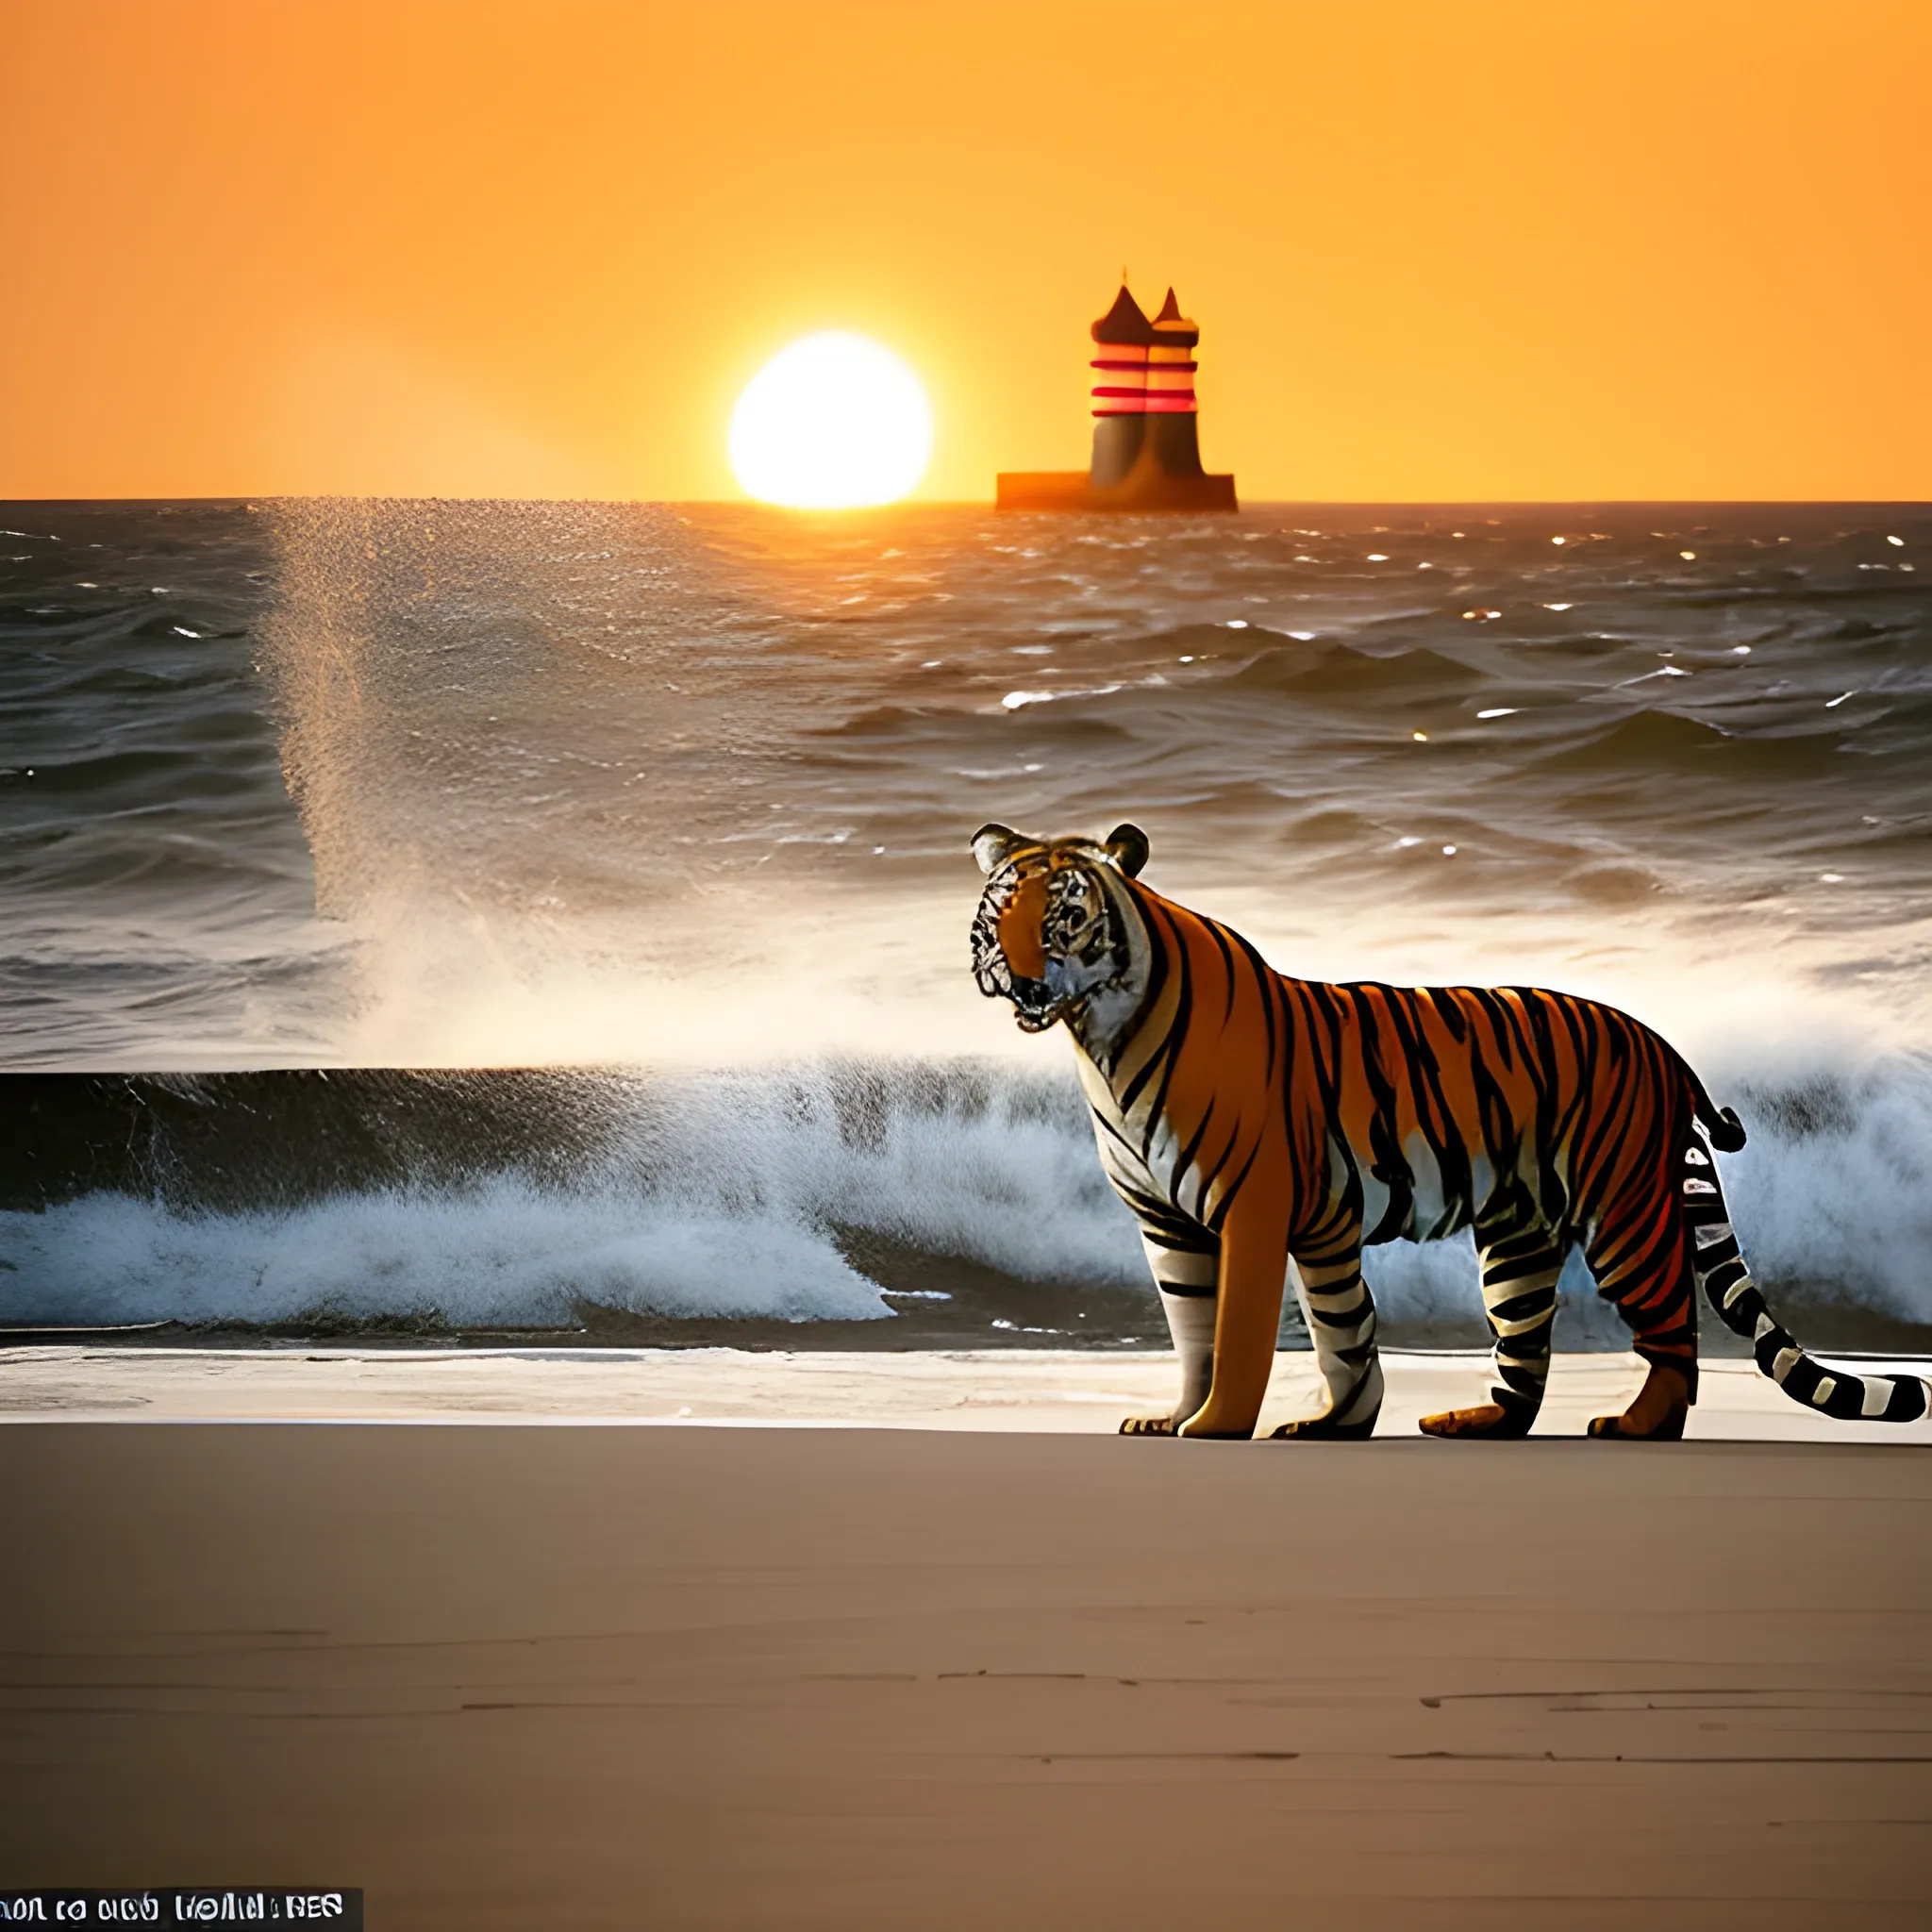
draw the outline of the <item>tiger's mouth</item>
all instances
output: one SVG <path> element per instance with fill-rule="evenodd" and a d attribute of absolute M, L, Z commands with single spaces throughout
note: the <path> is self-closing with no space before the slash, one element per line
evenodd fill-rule
<path fill-rule="evenodd" d="M 1033 1033 L 1046 1030 L 1061 1019 L 1077 1001 L 1056 995 L 1046 981 L 1016 978 L 1010 975 L 1003 993 L 1014 1007 L 1017 1024 L 1023 1032 Z"/>
<path fill-rule="evenodd" d="M 1017 1023 L 1022 1030 L 1030 1033 L 1047 1030 L 1078 1002 L 1056 991 L 1048 979 L 1016 976 L 996 942 L 985 948 L 975 946 L 974 975 L 983 996 L 1004 998 L 1013 1006 Z"/>

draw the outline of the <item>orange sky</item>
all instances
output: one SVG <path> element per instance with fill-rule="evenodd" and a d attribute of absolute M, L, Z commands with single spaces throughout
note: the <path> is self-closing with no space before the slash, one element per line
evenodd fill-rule
<path fill-rule="evenodd" d="M 939 424 L 927 498 L 989 498 L 995 469 L 1085 466 L 1086 324 L 1106 306 L 1124 260 L 1148 302 L 1172 279 L 1202 327 L 1203 453 L 1251 498 L 1932 497 L 1932 7 L 1924 0 L 1365 0 L 919 6 L 901 0 L 707 0 L 601 6 L 579 0 L 0 0 L 1 496 L 378 493 L 731 497 L 724 429 L 735 393 L 766 356 L 805 331 L 841 325 L 877 336 L 923 373 Z"/>

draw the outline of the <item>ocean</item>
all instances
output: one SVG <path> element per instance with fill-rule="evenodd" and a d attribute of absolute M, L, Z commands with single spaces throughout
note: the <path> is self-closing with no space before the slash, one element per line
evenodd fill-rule
<path fill-rule="evenodd" d="M 1922 506 L 1250 507 L 1237 517 L 1097 519 L 928 506 L 819 518 L 724 506 L 308 501 L 0 507 L 0 1326 L 42 1330 L 151 1324 L 146 1334 L 738 1341 L 759 1346 L 1150 1346 L 1165 1340 L 1131 1224 L 1102 1183 L 1063 1039 L 1021 1037 L 967 970 L 977 825 L 1150 834 L 1149 883 L 1242 929 L 1281 969 L 1307 976 L 1545 984 L 1609 999 L 1660 1028 L 1751 1129 L 1725 1179 L 1753 1265 L 1807 1341 L 1890 1346 L 1932 1321 L 1932 512 Z M 1473 1343 L 1482 1335 L 1468 1242 L 1375 1249 L 1370 1274 L 1396 1338 Z M 1573 1267 L 1558 1346 L 1616 1346 L 1616 1325 Z"/>

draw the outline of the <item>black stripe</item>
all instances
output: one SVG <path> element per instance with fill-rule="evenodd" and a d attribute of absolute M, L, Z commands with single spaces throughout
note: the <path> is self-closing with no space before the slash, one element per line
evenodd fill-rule
<path fill-rule="evenodd" d="M 1553 1285 L 1488 1305 L 1488 1311 L 1491 1321 L 1514 1323 L 1553 1312 L 1557 1305 L 1557 1293 Z"/>
<path fill-rule="evenodd" d="M 1150 1108 L 1150 1123 L 1157 1123 L 1165 1118 L 1168 1092 L 1192 1015 L 1193 994 L 1193 977 L 1191 961 L 1184 943 L 1174 945 L 1177 985 L 1175 1008 L 1161 1056 L 1161 1072 Z M 1171 931 L 1170 938 L 1178 941 L 1178 933 Z"/>
<path fill-rule="evenodd" d="M 1234 1202 L 1241 1191 L 1260 1151 L 1261 1141 L 1259 1135 L 1240 1173 L 1229 1185 L 1208 1224 L 1218 1235 L 1224 1224 Z"/>
<path fill-rule="evenodd" d="M 1231 1020 L 1237 990 L 1233 953 L 1224 929 L 1214 921 L 1203 921 L 1221 956 L 1226 981 L 1226 997 L 1222 1026 L 1224 1030 Z"/>
<path fill-rule="evenodd" d="M 1242 953 L 1255 977 L 1262 1007 L 1267 1039 L 1267 1059 L 1264 1078 L 1271 1090 L 1275 1076 L 1277 1047 L 1277 1018 L 1274 1005 L 1279 995 L 1279 977 L 1249 941 L 1238 934 L 1230 933 L 1230 937 Z"/>
<path fill-rule="evenodd" d="M 1207 1108 L 1191 1138 L 1180 1151 L 1176 1161 L 1173 1184 L 1177 1191 L 1191 1168 L 1195 1157 L 1213 1119 L 1217 1104 L 1216 1098 L 1210 1097 Z"/>
<path fill-rule="evenodd" d="M 1492 1250 L 1483 1256 L 1481 1277 L 1485 1287 L 1499 1286 L 1535 1274 L 1561 1269 L 1562 1251 L 1545 1246 L 1536 1252 L 1517 1259 L 1507 1258 L 1491 1261 Z"/>
<path fill-rule="evenodd" d="M 1219 1155 L 1212 1165 L 1201 1174 L 1198 1197 L 1205 1203 L 1208 1192 L 1225 1166 L 1239 1141 L 1242 1124 L 1238 1116 Z"/>

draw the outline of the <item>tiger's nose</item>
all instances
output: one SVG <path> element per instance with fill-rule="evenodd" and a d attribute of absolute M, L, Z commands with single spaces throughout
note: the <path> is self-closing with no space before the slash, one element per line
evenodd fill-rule
<path fill-rule="evenodd" d="M 1041 939 L 1041 927 L 1046 908 L 1047 891 L 1044 874 L 1037 873 L 1023 878 L 1000 912 L 997 928 L 999 942 L 1010 972 L 1016 978 L 1039 981 L 1044 977 L 1044 953 Z"/>

